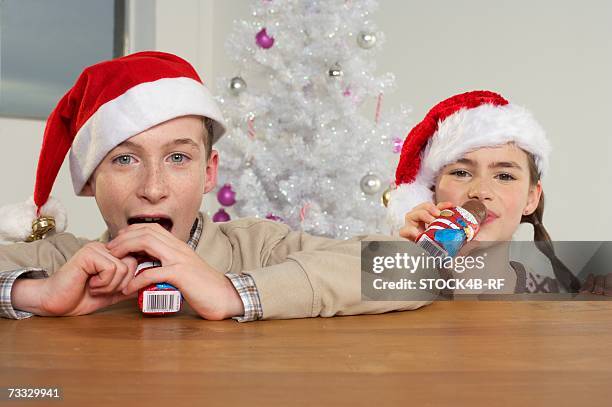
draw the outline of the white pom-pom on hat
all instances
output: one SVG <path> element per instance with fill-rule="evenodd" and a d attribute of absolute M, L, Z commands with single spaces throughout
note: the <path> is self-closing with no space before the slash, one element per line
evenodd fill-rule
<path fill-rule="evenodd" d="M 26 202 L 11 204 L 0 207 L 0 240 L 12 242 L 17 242 L 26 241 L 32 232 L 32 223 L 37 217 L 37 207 L 32 196 Z M 42 213 L 55 219 L 55 229 L 56 233 L 60 233 L 66 230 L 67 224 L 67 216 L 66 211 L 59 200 L 53 197 L 49 197 L 48 202 L 40 209 Z"/>

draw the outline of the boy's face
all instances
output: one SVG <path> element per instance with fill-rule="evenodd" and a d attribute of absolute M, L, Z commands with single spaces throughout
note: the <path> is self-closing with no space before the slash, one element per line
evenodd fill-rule
<path fill-rule="evenodd" d="M 202 118 L 198 116 L 184 116 L 167 121 L 130 138 L 108 153 L 98 166 L 83 190 L 85 195 L 94 195 L 101 214 L 107 225 L 111 238 L 117 236 L 119 230 L 133 223 L 137 223 L 145 217 L 164 219 L 160 223 L 180 240 L 187 241 L 201 205 L 203 195 L 215 187 L 217 174 L 218 154 L 215 150 L 207 159 L 203 137 L 205 130 Z"/>

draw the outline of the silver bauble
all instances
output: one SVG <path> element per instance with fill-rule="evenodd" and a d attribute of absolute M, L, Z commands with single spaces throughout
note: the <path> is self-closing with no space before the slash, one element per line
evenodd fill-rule
<path fill-rule="evenodd" d="M 377 193 L 381 189 L 382 185 L 381 179 L 376 175 L 371 173 L 367 173 L 361 180 L 360 183 L 360 187 L 363 192 L 368 195 L 372 195 Z"/>
<path fill-rule="evenodd" d="M 241 77 L 237 76 L 232 78 L 229 83 L 229 87 L 230 93 L 234 95 L 235 96 L 237 96 L 245 90 L 246 90 L 247 85 L 245 81 Z"/>
<path fill-rule="evenodd" d="M 360 47 L 364 49 L 369 49 L 375 46 L 377 39 L 376 33 L 363 31 L 357 35 L 357 42 Z"/>
<path fill-rule="evenodd" d="M 328 75 L 333 78 L 338 78 L 342 76 L 343 74 L 343 72 L 341 66 L 337 63 L 336 63 L 331 67 L 330 68 L 328 72 Z"/>

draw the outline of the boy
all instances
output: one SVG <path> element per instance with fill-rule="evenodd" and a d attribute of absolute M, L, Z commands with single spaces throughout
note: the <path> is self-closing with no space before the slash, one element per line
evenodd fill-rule
<path fill-rule="evenodd" d="M 217 320 L 231 317 L 239 321 L 374 313 L 418 308 L 428 302 L 362 302 L 360 291 L 360 241 L 338 241 L 290 231 L 284 224 L 256 219 L 248 219 L 216 224 L 199 212 L 203 194 L 214 189 L 219 156 L 210 146 L 224 133 L 223 118 L 213 99 L 190 64 L 174 55 L 158 52 L 142 52 L 91 66 L 84 71 L 72 89 L 63 97 L 48 120 L 38 165 L 34 200 L 24 207 L 0 208 L 0 237 L 34 241 L 0 247 L 0 312 L 3 317 L 22 318 L 32 315 L 82 315 L 132 297 L 139 289 L 154 283 L 166 282 L 178 288 L 191 307 L 203 318 Z M 84 196 L 94 196 L 108 229 L 96 242 L 64 233 L 65 215 L 50 196 L 52 185 L 69 149 L 70 167 L 75 193 Z M 136 262 L 133 253 L 144 252 L 160 260 L 163 266 L 134 277 Z M 31 232 L 28 228 L 37 217 Z"/>

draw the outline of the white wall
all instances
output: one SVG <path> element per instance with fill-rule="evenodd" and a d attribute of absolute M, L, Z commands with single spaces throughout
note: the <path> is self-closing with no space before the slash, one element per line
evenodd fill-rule
<path fill-rule="evenodd" d="M 372 17 L 388 39 L 378 58 L 379 72 L 390 71 L 397 75 L 397 91 L 384 97 L 385 109 L 402 103 L 413 105 L 415 121 L 420 119 L 433 104 L 455 93 L 475 89 L 497 90 L 513 102 L 529 107 L 549 133 L 554 148 L 549 176 L 543 181 L 547 199 L 545 223 L 556 240 L 612 240 L 612 216 L 608 215 L 612 181 L 612 124 L 604 120 L 612 110 L 612 51 L 612 3 L 605 0 L 569 1 L 540 0 L 536 2 L 523 0 L 493 2 L 484 0 L 436 1 L 432 2 L 380 0 L 380 10 Z M 248 18 L 250 2 L 245 0 L 156 0 L 154 13 L 140 15 L 155 15 L 153 43 L 157 49 L 176 53 L 191 61 L 204 79 L 214 89 L 215 77 L 235 70 L 225 55 L 224 40 L 234 19 Z M 6 146 L 4 158 L 0 162 L 3 186 L 0 204 L 19 201 L 31 195 L 37 158 L 44 126 L 43 122 L 0 118 L 0 139 Z M 95 238 L 104 228 L 92 198 L 76 198 L 72 191 L 69 175 L 64 165 L 53 193 L 63 200 L 69 210 L 70 230 L 77 235 Z M 213 197 L 208 197 L 207 206 L 217 208 Z M 518 236 L 530 237 L 526 226 Z M 142 41 L 133 48 L 141 49 L 148 41 Z"/>

